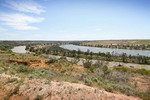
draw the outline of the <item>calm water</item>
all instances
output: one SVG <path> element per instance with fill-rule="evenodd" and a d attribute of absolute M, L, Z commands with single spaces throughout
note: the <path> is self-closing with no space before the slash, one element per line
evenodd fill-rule
<path fill-rule="evenodd" d="M 103 53 L 107 53 L 110 52 L 112 54 L 116 55 L 120 55 L 124 53 L 128 54 L 126 55 L 138 56 L 136 55 L 146 56 L 150 57 L 150 50 L 133 50 L 123 49 L 109 48 L 105 48 L 91 47 L 84 46 L 70 45 L 62 45 L 59 47 L 63 47 L 61 48 L 72 50 L 76 50 L 80 49 L 81 51 L 85 52 L 89 49 L 91 51 L 95 53 L 99 53 L 99 52 Z"/>
<path fill-rule="evenodd" d="M 12 50 L 11 48 L 12 52 L 19 53 L 26 53 L 28 51 L 25 50 L 26 46 L 18 46 L 14 47 Z"/>

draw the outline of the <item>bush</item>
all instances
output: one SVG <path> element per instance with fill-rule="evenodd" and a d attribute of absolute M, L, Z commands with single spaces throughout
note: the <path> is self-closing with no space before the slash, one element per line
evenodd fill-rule
<path fill-rule="evenodd" d="M 95 72 L 94 71 L 96 68 L 92 66 L 92 67 L 89 68 L 91 72 Z"/>
<path fill-rule="evenodd" d="M 12 79 L 8 79 L 6 83 L 11 83 L 17 81 L 17 79 L 15 78 L 10 78 Z"/>
<path fill-rule="evenodd" d="M 108 74 L 109 73 L 108 66 L 104 65 L 102 69 L 103 71 L 103 75 L 105 78 L 106 74 Z"/>
<path fill-rule="evenodd" d="M 58 59 L 52 58 L 46 63 L 55 63 L 57 60 Z"/>
<path fill-rule="evenodd" d="M 129 71 L 128 68 L 124 67 L 114 67 L 115 70 L 123 71 L 124 72 L 128 72 Z"/>
<path fill-rule="evenodd" d="M 84 78 L 85 85 L 86 84 L 90 86 L 92 85 L 92 80 L 89 78 L 88 77 Z"/>
<path fill-rule="evenodd" d="M 90 68 L 92 65 L 92 61 L 87 59 L 84 61 L 83 62 L 83 66 L 86 68 Z"/>
<path fill-rule="evenodd" d="M 32 72 L 32 68 L 28 67 L 29 66 L 20 65 L 19 67 L 18 65 L 17 71 L 21 73 L 21 72 L 25 73 L 30 72 Z"/>
<path fill-rule="evenodd" d="M 67 61 L 66 57 L 63 57 L 63 56 L 58 59 L 62 61 Z"/>
<path fill-rule="evenodd" d="M 42 100 L 43 98 L 43 96 L 37 95 L 35 99 L 33 100 Z"/>

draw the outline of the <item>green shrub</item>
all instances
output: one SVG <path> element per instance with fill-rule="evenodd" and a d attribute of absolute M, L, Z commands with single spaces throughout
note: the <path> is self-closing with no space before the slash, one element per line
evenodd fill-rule
<path fill-rule="evenodd" d="M 37 95 L 35 99 L 33 100 L 42 100 L 43 98 L 43 96 Z"/>
<path fill-rule="evenodd" d="M 50 63 L 55 63 L 57 60 L 58 59 L 52 58 L 47 62 Z"/>
<path fill-rule="evenodd" d="M 6 83 L 11 83 L 17 81 L 17 79 L 15 78 L 10 78 L 12 79 L 8 79 Z"/>
<path fill-rule="evenodd" d="M 5 66 L 1 67 L 6 71 L 9 69 Z"/>
<path fill-rule="evenodd" d="M 22 71 L 23 73 L 32 72 L 32 68 L 29 67 L 24 65 L 20 65 L 19 67 L 18 65 L 17 72 L 21 73 Z"/>
<path fill-rule="evenodd" d="M 66 71 L 66 69 L 65 69 L 61 71 L 61 73 L 65 73 Z"/>
<path fill-rule="evenodd" d="M 92 66 L 92 67 L 89 68 L 92 73 L 96 68 Z"/>
<path fill-rule="evenodd" d="M 44 88 L 40 87 L 39 91 L 40 91 Z"/>
<path fill-rule="evenodd" d="M 114 67 L 115 70 L 123 71 L 124 72 L 128 72 L 129 71 L 128 68 L 124 67 Z"/>
<path fill-rule="evenodd" d="M 89 78 L 88 77 L 84 78 L 85 85 L 86 84 L 90 86 L 92 85 L 92 80 Z"/>
<path fill-rule="evenodd" d="M 88 59 L 85 60 L 87 61 L 83 61 L 83 66 L 86 68 L 90 68 L 92 65 L 92 61 Z"/>

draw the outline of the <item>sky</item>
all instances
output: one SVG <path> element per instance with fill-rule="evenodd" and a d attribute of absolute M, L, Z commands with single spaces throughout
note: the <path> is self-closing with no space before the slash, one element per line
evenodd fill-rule
<path fill-rule="evenodd" d="M 0 40 L 104 40 L 137 39 L 150 39 L 150 0 L 0 0 Z"/>

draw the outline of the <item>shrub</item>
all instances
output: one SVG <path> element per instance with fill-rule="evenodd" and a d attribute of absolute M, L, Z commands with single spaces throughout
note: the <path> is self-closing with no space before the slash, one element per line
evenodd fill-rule
<path fill-rule="evenodd" d="M 102 67 L 104 77 L 107 76 L 105 75 L 109 73 L 108 66 L 104 65 L 103 68 Z"/>
<path fill-rule="evenodd" d="M 40 87 L 39 90 L 40 91 L 44 88 Z"/>
<path fill-rule="evenodd" d="M 20 72 L 26 73 L 27 72 L 31 72 L 32 70 L 33 69 L 27 66 L 21 65 L 19 67 L 18 65 L 17 71 Z"/>
<path fill-rule="evenodd" d="M 54 63 L 58 60 L 56 58 L 52 58 L 46 63 Z"/>
<path fill-rule="evenodd" d="M 88 77 L 84 78 L 85 85 L 86 84 L 90 86 L 92 85 L 92 80 L 89 78 Z"/>
<path fill-rule="evenodd" d="M 76 64 L 80 61 L 79 60 L 78 58 L 75 58 L 71 60 L 71 63 Z"/>
<path fill-rule="evenodd" d="M 67 61 L 66 57 L 63 57 L 63 56 L 58 59 L 62 61 Z"/>
<path fill-rule="evenodd" d="M 92 67 L 89 68 L 91 72 L 95 72 L 94 71 L 96 68 L 92 66 Z"/>
<path fill-rule="evenodd" d="M 115 70 L 123 71 L 124 72 L 128 72 L 129 71 L 128 68 L 124 67 L 114 67 Z"/>
<path fill-rule="evenodd" d="M 83 66 L 86 68 L 90 68 L 92 65 L 92 61 L 87 59 L 84 61 L 83 62 Z"/>
<path fill-rule="evenodd" d="M 12 79 L 8 79 L 6 83 L 11 83 L 17 81 L 17 79 L 15 78 L 10 78 Z"/>
<path fill-rule="evenodd" d="M 37 95 L 35 99 L 33 100 L 42 100 L 43 98 L 43 96 Z"/>

